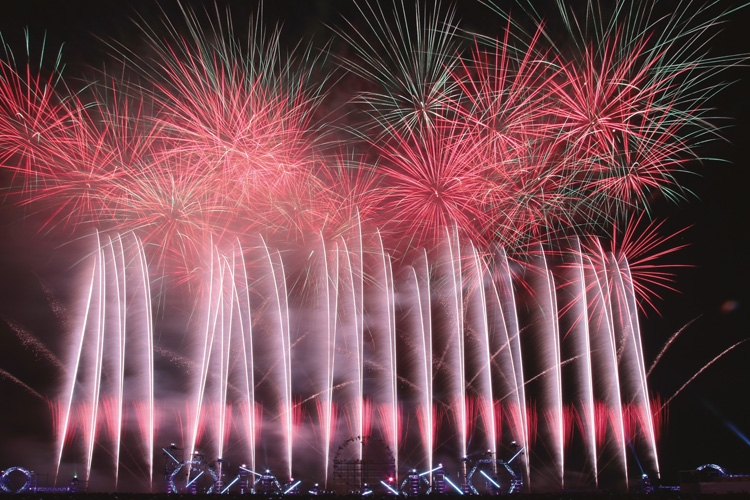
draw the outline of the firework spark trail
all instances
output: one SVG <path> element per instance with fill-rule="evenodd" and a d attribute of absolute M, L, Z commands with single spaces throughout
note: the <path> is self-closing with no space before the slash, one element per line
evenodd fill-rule
<path fill-rule="evenodd" d="M 357 281 L 360 286 L 356 287 L 354 281 L 354 276 L 351 276 L 354 299 L 355 320 L 360 341 L 359 353 L 360 359 L 360 369 L 359 367 L 360 385 L 359 390 L 363 400 L 365 397 L 364 391 L 365 369 L 365 293 L 364 289 L 365 285 L 364 250 L 361 221 L 358 213 L 355 239 L 356 247 L 356 253 L 358 268 Z M 370 435 L 371 419 L 370 415 L 371 409 L 369 403 L 367 407 L 367 412 L 362 415 L 362 435 Z"/>
<path fill-rule="evenodd" d="M 39 283 L 46 298 L 51 310 L 57 319 L 61 326 L 61 331 L 68 333 L 70 329 L 70 317 L 67 308 L 61 299 L 56 294 L 52 287 L 49 284 L 39 277 L 37 277 Z"/>
<path fill-rule="evenodd" d="M 370 221 L 376 218 L 377 197 L 372 194 L 378 190 L 376 185 L 377 177 L 376 169 L 362 160 L 342 154 L 338 154 L 329 159 L 325 168 L 320 169 L 319 175 L 320 181 L 320 190 L 319 195 L 314 201 L 314 211 L 317 215 L 319 228 L 317 233 L 321 233 L 329 241 L 333 241 L 337 238 L 342 237 L 356 227 L 358 233 L 362 235 L 362 220 Z"/>
<path fill-rule="evenodd" d="M 436 442 L 437 426 L 435 423 L 435 411 L 433 403 L 434 397 L 434 371 L 432 350 L 433 342 L 433 327 L 431 315 L 429 313 L 426 317 L 426 329 L 424 320 L 422 320 L 423 336 L 423 347 L 425 354 L 424 360 L 425 380 L 425 406 L 424 410 L 426 417 L 427 445 L 428 470 L 432 470 L 434 442 Z M 423 256 L 424 260 L 425 272 L 424 277 L 426 290 L 425 295 L 425 302 L 428 306 L 431 304 L 430 281 L 430 269 L 426 251 Z M 433 475 L 430 472 L 430 484 Z M 420 299 L 420 309 L 422 308 Z"/>
<path fill-rule="evenodd" d="M 30 394 L 42 400 L 46 400 L 46 398 L 32 388 L 16 377 L 10 373 L 5 370 L 0 369 L 0 377 L 10 381 L 22 388 Z"/>
<path fill-rule="evenodd" d="M 13 331 L 22 344 L 24 348 L 31 350 L 37 360 L 44 361 L 54 367 L 62 373 L 66 373 L 67 369 L 56 355 L 46 347 L 44 343 L 19 323 L 3 315 L 0 316 Z"/>
<path fill-rule="evenodd" d="M 554 193 L 564 192 L 571 177 L 560 175 L 560 167 L 566 165 L 565 156 L 560 154 L 543 125 L 547 122 L 550 111 L 548 101 L 545 97 L 555 73 L 539 43 L 541 29 L 522 47 L 509 44 L 510 22 L 502 40 L 485 40 L 478 36 L 470 56 L 452 75 L 462 93 L 449 105 L 456 115 L 450 122 L 465 135 L 452 134 L 451 141 L 459 144 L 464 141 L 474 145 L 473 157 L 469 159 L 470 167 L 482 181 L 474 195 L 475 203 L 481 202 L 484 217 L 478 219 L 481 233 L 510 249 L 523 247 L 530 238 L 546 232 L 536 227 L 548 220 L 552 212 Z M 545 200 L 542 204 L 533 200 Z"/>
<path fill-rule="evenodd" d="M 648 370 L 646 374 L 647 378 L 650 375 L 667 350 L 680 335 L 683 331 L 693 324 L 697 320 L 702 316 L 697 316 L 699 317 L 694 318 L 688 322 L 675 332 L 668 340 L 664 345 L 659 353 L 655 358 Z"/>
<path fill-rule="evenodd" d="M 156 88 L 134 87 L 105 75 L 101 86 L 93 86 L 94 106 L 69 96 L 61 112 L 52 105 L 53 83 L 36 81 L 29 67 L 24 75 L 9 64 L 3 64 L 4 77 L 0 95 L 7 112 L 2 114 L 3 120 L 28 102 L 38 108 L 35 114 L 65 115 L 57 121 L 77 125 L 61 131 L 47 118 L 55 133 L 46 132 L 33 150 L 23 147 L 19 138 L 8 156 L 21 155 L 25 166 L 6 165 L 18 175 L 28 174 L 19 189 L 32 195 L 24 203 L 55 204 L 46 224 L 53 228 L 61 221 L 75 226 L 94 221 L 97 225 L 114 226 L 120 231 L 136 229 L 147 244 L 156 243 L 162 250 L 162 263 L 178 263 L 169 271 L 190 270 L 208 234 L 220 237 L 244 210 L 267 212 L 251 219 L 287 224 L 290 218 L 272 215 L 280 210 L 276 204 L 298 187 L 310 184 L 310 163 L 304 157 L 304 134 L 316 101 L 315 92 L 305 95 L 307 75 L 295 75 L 291 61 L 274 68 L 280 49 L 277 32 L 270 42 L 260 41 L 265 34 L 258 25 L 258 44 L 248 44 L 252 53 L 243 54 L 236 42 L 221 42 L 215 47 L 223 57 L 209 58 L 211 36 L 199 28 L 196 19 L 186 16 L 193 40 L 186 41 L 171 24 L 174 47 L 144 27 L 144 37 L 153 45 L 159 57 L 147 63 L 122 47 L 121 57 L 135 70 L 157 79 Z M 10 138 L 13 127 L 27 129 L 30 125 L 9 119 L 2 122 L 4 138 Z M 143 108 L 158 109 L 158 114 L 144 115 Z M 279 175 L 278 168 L 287 169 L 293 176 Z M 123 95 L 133 92 L 133 102 Z M 40 94 L 40 85 L 51 90 Z M 216 189 L 217 183 L 227 189 Z"/>
<path fill-rule="evenodd" d="M 740 345 L 748 341 L 750 339 L 744 339 L 734 344 L 723 351 L 706 364 L 691 377 L 671 396 L 660 406 L 657 412 L 658 413 L 662 412 L 674 398 L 702 373 L 725 355 Z"/>

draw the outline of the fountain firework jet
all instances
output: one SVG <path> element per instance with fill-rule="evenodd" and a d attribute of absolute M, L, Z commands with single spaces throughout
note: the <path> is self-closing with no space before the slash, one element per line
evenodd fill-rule
<path fill-rule="evenodd" d="M 272 288 L 276 303 L 278 315 L 278 348 L 276 354 L 281 354 L 281 380 L 279 384 L 282 391 L 282 399 L 280 411 L 280 419 L 283 419 L 283 432 L 286 449 L 286 461 L 288 476 L 291 480 L 292 470 L 293 410 L 291 368 L 291 343 L 289 327 L 289 321 L 288 300 L 286 280 L 283 263 L 279 254 L 280 281 L 275 269 L 275 265 L 265 241 L 263 243 L 268 261 L 272 283 Z"/>
<path fill-rule="evenodd" d="M 461 452 L 461 457 L 467 457 L 467 438 L 468 424 L 466 404 L 467 400 L 466 395 L 465 348 L 464 327 L 463 275 L 463 267 L 460 255 L 461 250 L 458 236 L 452 237 L 449 233 L 447 240 L 449 254 L 448 263 L 450 270 L 448 276 L 450 281 L 449 294 L 452 305 L 449 320 L 452 326 L 453 339 L 449 343 L 447 348 L 453 355 L 451 366 L 455 367 L 455 373 L 453 377 L 454 407 L 454 416 L 457 422 L 458 435 L 458 445 Z"/>
<path fill-rule="evenodd" d="M 335 272 L 332 279 L 329 278 L 328 257 L 326 250 L 325 240 L 321 237 L 324 273 L 323 271 L 325 306 L 324 313 L 325 335 L 323 345 L 325 349 L 325 357 L 326 361 L 323 372 L 325 376 L 323 387 L 324 400 L 321 418 L 323 439 L 322 441 L 324 462 L 324 487 L 327 488 L 329 459 L 331 446 L 331 438 L 333 430 L 333 415 L 334 411 L 333 402 L 336 335 L 335 321 L 337 306 L 336 297 L 337 299 L 338 267 L 336 259 Z M 331 294 L 331 283 L 335 285 Z M 332 295 L 335 301 L 330 300 Z"/>
<path fill-rule="evenodd" d="M 411 268 L 414 280 L 413 294 L 409 294 L 415 299 L 413 309 L 415 313 L 411 322 L 413 330 L 418 331 L 417 348 L 413 351 L 414 355 L 410 362 L 416 364 L 415 371 L 418 387 L 423 388 L 423 401 L 417 415 L 420 422 L 420 429 L 426 467 L 429 472 L 429 482 L 431 483 L 431 472 L 433 468 L 433 454 L 435 439 L 435 422 L 433 392 L 432 324 L 430 311 L 431 298 L 429 268 L 429 263 L 426 253 L 423 258 L 424 266 L 424 274 L 419 274 L 416 267 Z"/>
<path fill-rule="evenodd" d="M 154 380 L 153 367 L 154 347 L 152 326 L 150 284 L 141 242 L 133 235 L 106 237 L 105 241 L 96 233 L 96 247 L 87 260 L 92 261 L 92 272 L 85 299 L 81 304 L 81 321 L 76 332 L 78 349 L 71 353 L 71 370 L 64 390 L 65 398 L 62 409 L 64 415 L 57 430 L 59 436 L 57 474 L 59 470 L 71 426 L 79 426 L 84 432 L 86 465 L 84 477 L 88 480 L 93 462 L 95 445 L 101 439 L 98 434 L 100 414 L 110 401 L 114 401 L 115 410 L 102 413 L 111 434 L 107 437 L 113 448 L 115 488 L 119 476 L 120 452 L 125 421 L 124 405 L 146 404 L 146 410 L 139 415 L 140 442 L 150 484 L 153 478 L 154 435 L 156 426 L 154 414 Z"/>
<path fill-rule="evenodd" d="M 132 305 L 146 306 L 148 282 L 142 280 L 143 262 L 137 241 L 129 248 L 122 244 L 133 236 L 100 239 L 81 316 L 89 323 L 81 326 L 74 373 L 78 383 L 68 392 L 60 436 L 69 435 L 67 426 L 78 425 L 84 432 L 88 476 L 97 442 L 123 440 L 124 407 L 139 402 L 124 388 L 125 366 L 129 377 L 145 381 L 139 394 L 148 405 L 151 433 L 143 433 L 143 450 L 153 450 L 154 421 L 187 427 L 158 433 L 165 437 L 187 437 L 184 448 L 189 452 L 252 463 L 262 449 L 266 466 L 283 467 L 291 479 L 303 471 L 336 479 L 328 464 L 333 448 L 358 432 L 380 437 L 407 466 L 431 467 L 438 455 L 442 462 L 489 451 L 494 455 L 514 441 L 527 449 L 522 473 L 533 482 L 531 471 L 551 467 L 559 485 L 565 484 L 565 457 L 577 452 L 566 443 L 569 408 L 581 408 L 586 417 L 578 429 L 588 448 L 590 482 L 597 484 L 602 456 L 619 461 L 621 480 L 627 481 L 624 447 L 629 441 L 650 457 L 649 470 L 658 473 L 654 425 L 636 321 L 630 315 L 636 311 L 626 260 L 612 255 L 586 256 L 577 245 L 570 248 L 578 293 L 574 298 L 553 284 L 554 262 L 541 251 L 536 262 L 513 272 L 502 252 L 492 261 L 455 237 L 446 237 L 449 251 L 423 255 L 400 282 L 393 276 L 376 233 L 373 248 L 363 244 L 362 251 L 373 255 L 366 266 L 349 267 L 360 252 L 344 242 L 316 246 L 323 254 L 302 270 L 263 243 L 249 254 L 239 246 L 208 251 L 212 263 L 206 284 L 193 367 L 199 367 L 184 395 L 190 403 L 182 416 L 177 408 L 155 419 L 154 408 L 164 407 L 151 399 L 154 351 L 149 308 L 137 320 Z M 575 327 L 567 336 L 561 333 L 559 299 L 576 311 Z M 526 311 L 519 317 L 519 303 L 513 292 L 522 273 L 535 277 L 523 281 Z M 596 406 L 606 408 L 601 439 L 592 439 Z M 301 307 L 308 286 L 315 288 L 322 307 Z M 308 436 L 316 428 L 322 430 L 312 455 L 298 436 Z M 113 434 L 105 438 L 95 431 L 103 413 Z M 544 419 L 539 434 L 528 410 L 537 406 Z M 319 276 L 300 288 L 289 287 L 298 275 Z M 568 381 L 563 367 L 570 362 L 584 365 Z M 450 419 L 439 426 L 434 407 L 447 409 Z M 72 422 L 73 405 L 85 407 L 85 419 Z M 367 399 L 388 409 L 370 416 Z M 483 425 L 469 425 L 475 403 Z M 60 456 L 74 454 L 70 443 L 60 442 Z M 252 409 L 262 407 L 266 413 L 262 428 Z M 107 386 L 105 373 L 116 373 L 117 387 Z M 638 413 L 625 426 L 625 406 Z M 420 422 L 416 429 L 404 426 L 404 418 Z M 367 460 L 363 446 L 354 453 L 357 460 Z M 116 411 L 108 412 L 106 395 L 115 401 Z M 354 300 L 352 283 L 362 294 L 363 300 Z M 233 409 L 245 406 L 249 415 L 242 416 Z M 460 380 L 461 384 L 442 384 L 442 379 Z M 371 318 L 355 326 L 359 314 Z M 151 472 L 153 456 L 144 457 Z M 334 418 L 337 407 L 344 418 Z"/>
<path fill-rule="evenodd" d="M 575 238 L 573 255 L 575 264 L 568 277 L 568 282 L 572 284 L 570 294 L 564 302 L 570 304 L 573 321 L 568 331 L 572 338 L 574 345 L 571 352 L 574 357 L 579 358 L 577 365 L 577 386 L 579 390 L 577 407 L 579 413 L 582 417 L 582 433 L 587 451 L 588 459 L 592 465 L 593 475 L 597 480 L 594 485 L 598 487 L 598 462 L 596 436 L 594 389 L 594 383 L 592 361 L 591 333 L 586 295 L 587 285 L 583 263 L 580 242 Z"/>
<path fill-rule="evenodd" d="M 706 55 L 704 45 L 728 11 L 713 15 L 712 5 L 659 18 L 650 9 L 619 0 L 609 9 L 556 3 L 560 23 L 549 23 L 530 7 L 515 19 L 491 1 L 479 2 L 502 19 L 493 33 L 472 33 L 461 29 L 453 8 L 412 9 L 395 0 L 391 17 L 380 5 L 362 6 L 335 33 L 347 56 L 284 47 L 282 30 L 267 31 L 253 15 L 244 41 L 231 15 L 180 8 L 183 18 L 136 26 L 149 55 L 115 40 L 110 46 L 123 69 L 77 91 L 62 78 L 58 59 L 50 70 L 18 64 L 8 46 L 0 63 L 0 166 L 11 195 L 30 208 L 42 231 L 93 235 L 66 359 L 66 379 L 55 404 L 57 476 L 68 462 L 84 462 L 86 480 L 97 471 L 98 445 L 112 447 L 111 475 L 116 488 L 125 469 L 153 487 L 155 438 L 180 444 L 189 462 L 198 455 L 217 459 L 283 471 L 285 481 L 303 472 L 328 484 L 342 479 L 341 463 L 393 462 L 390 472 L 461 460 L 464 467 L 481 452 L 498 458 L 511 451 L 526 485 L 569 487 L 573 464 L 582 463 L 585 486 L 598 486 L 603 477 L 628 485 L 628 444 L 645 457 L 646 468 L 658 475 L 657 424 L 647 380 L 637 308 L 653 307 L 660 288 L 672 289 L 672 273 L 655 261 L 680 247 L 663 248 L 662 224 L 635 217 L 683 197 L 680 175 L 700 155 L 697 145 L 718 137 L 709 100 L 723 85 L 710 79 L 745 56 Z M 203 470 L 188 473 L 187 485 L 194 484 Z M 327 77 L 346 69 L 341 81 Z"/>

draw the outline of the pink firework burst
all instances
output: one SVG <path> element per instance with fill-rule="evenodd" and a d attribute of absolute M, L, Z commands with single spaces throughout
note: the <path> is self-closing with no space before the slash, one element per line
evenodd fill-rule
<path fill-rule="evenodd" d="M 33 191 L 34 184 L 28 182 L 38 170 L 49 165 L 40 165 L 54 155 L 56 141 L 75 129 L 75 125 L 70 116 L 76 107 L 74 99 L 71 107 L 70 94 L 63 84 L 59 65 L 60 52 L 51 70 L 44 71 L 40 70 L 46 57 L 43 51 L 39 56 L 39 67 L 33 67 L 32 55 L 27 51 L 25 64 L 19 67 L 11 50 L 0 37 L 0 47 L 5 51 L 5 57 L 0 62 L 0 164 L 20 176 L 23 183 L 19 188 L 23 191 Z M 27 49 L 29 43 L 27 32 Z"/>
<path fill-rule="evenodd" d="M 676 269 L 688 267 L 684 264 L 664 263 L 662 259 L 688 246 L 688 244 L 678 244 L 676 238 L 690 228 L 681 229 L 664 236 L 662 228 L 665 221 L 651 221 L 646 224 L 644 216 L 640 215 L 629 220 L 620 237 L 614 231 L 611 240 L 611 251 L 620 260 L 626 260 L 632 285 L 637 295 L 640 299 L 639 305 L 644 314 L 650 308 L 657 312 L 656 300 L 661 298 L 660 290 L 679 291 L 673 286 Z"/>
<path fill-rule="evenodd" d="M 382 164 L 378 168 L 387 186 L 382 192 L 383 204 L 387 211 L 388 220 L 383 222 L 387 226 L 392 224 L 411 237 L 417 245 L 437 242 L 444 237 L 446 228 L 455 227 L 465 236 L 474 241 L 486 242 L 484 229 L 489 221 L 487 210 L 492 189 L 477 162 L 476 145 L 471 136 L 451 125 L 445 127 L 431 128 L 425 131 L 407 131 L 401 135 L 394 131 L 389 142 L 379 148 Z"/>
<path fill-rule="evenodd" d="M 602 278 L 606 276 L 607 265 L 615 264 L 625 271 L 621 274 L 627 285 L 632 286 L 638 299 L 638 306 L 644 314 L 650 309 L 657 312 L 656 301 L 661 298 L 661 290 L 677 291 L 674 287 L 675 269 L 686 267 L 684 264 L 664 263 L 660 260 L 684 248 L 687 244 L 675 244 L 675 239 L 688 228 L 683 228 L 666 236 L 662 236 L 664 221 L 645 221 L 645 215 L 630 218 L 624 229 L 614 228 L 609 243 L 609 251 L 605 251 L 604 247 L 598 239 L 592 238 L 582 242 L 583 261 L 585 266 Z"/>
<path fill-rule="evenodd" d="M 143 121 L 140 111 L 140 101 L 132 102 L 113 89 L 106 96 L 102 94 L 94 96 L 95 105 L 84 105 L 83 101 L 77 101 L 76 109 L 69 116 L 74 125 L 68 133 L 55 139 L 51 152 L 45 160 L 37 164 L 37 178 L 41 180 L 28 203 L 43 203 L 54 207 L 44 226 L 53 227 L 61 223 L 72 228 L 83 225 L 103 229 L 128 230 L 128 224 L 116 213 L 123 200 L 129 180 L 134 174 L 142 172 L 145 164 L 151 160 L 154 135 L 142 130 Z"/>
<path fill-rule="evenodd" d="M 541 26 L 529 41 L 519 46 L 512 45 L 510 38 L 513 26 L 509 20 L 504 32 L 504 38 L 492 40 L 480 39 L 475 42 L 470 58 L 461 60 L 457 68 L 450 73 L 460 91 L 457 100 L 450 103 L 458 120 L 474 132 L 495 161 L 502 161 L 515 156 L 515 150 L 523 147 L 528 141 L 547 138 L 545 123 L 550 103 L 548 96 L 554 77 L 558 71 L 540 46 Z"/>
<path fill-rule="evenodd" d="M 315 229 L 329 240 L 346 235 L 363 224 L 369 224 L 377 220 L 379 196 L 377 194 L 380 189 L 377 171 L 359 157 L 351 153 L 341 153 L 325 163 L 316 176 L 320 181 L 320 192 L 316 194 L 315 209 L 317 222 Z"/>
<path fill-rule="evenodd" d="M 211 16 L 208 32 L 195 13 L 185 11 L 186 38 L 172 23 L 165 23 L 167 37 L 161 37 L 148 27 L 141 28 L 155 55 L 147 60 L 130 57 L 127 47 L 120 50 L 126 63 L 154 85 L 135 89 L 148 100 L 154 110 L 152 118 L 159 146 L 156 156 L 159 164 L 166 165 L 174 173 L 163 177 L 166 191 L 185 181 L 191 195 L 207 187 L 191 185 L 193 181 L 206 184 L 215 194 L 204 209 L 207 219 L 213 219 L 217 212 L 232 212 L 244 220 L 236 229 L 275 232 L 284 227 L 290 211 L 295 217 L 304 211 L 298 207 L 311 199 L 315 184 L 311 151 L 310 121 L 318 102 L 318 90 L 310 85 L 310 53 L 303 53 L 301 62 L 282 54 L 278 31 L 269 34 L 256 22 L 251 22 L 251 32 L 245 47 L 237 41 L 230 16 Z M 219 234 L 227 227 L 220 224 Z"/>

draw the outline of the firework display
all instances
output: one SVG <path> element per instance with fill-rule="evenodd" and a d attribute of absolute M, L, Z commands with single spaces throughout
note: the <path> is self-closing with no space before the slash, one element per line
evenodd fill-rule
<path fill-rule="evenodd" d="M 696 5 L 661 16 L 654 5 L 585 3 L 541 15 L 528 4 L 512 16 L 490 1 L 480 6 L 492 20 L 490 31 L 463 28 L 454 7 L 358 3 L 350 17 L 331 30 L 330 45 L 288 48 L 280 30 L 267 29 L 258 16 L 238 22 L 228 11 L 180 9 L 182 18 L 138 22 L 139 44 L 109 42 L 113 64 L 79 86 L 43 53 L 20 58 L 8 45 L 0 62 L 0 160 L 7 196 L 25 209 L 41 235 L 67 236 L 85 249 L 74 269 L 81 298 L 70 312 L 66 353 L 54 353 L 12 319 L 7 322 L 61 377 L 59 392 L 48 397 L 55 437 L 54 481 L 66 482 L 73 466 L 85 482 L 122 490 L 123 474 L 139 482 L 135 489 L 214 492 L 262 490 L 265 476 L 276 493 L 297 492 L 300 482 L 366 491 L 364 464 L 383 464 L 382 493 L 409 487 L 417 495 L 446 481 L 464 493 L 479 492 L 470 478 L 483 476 L 489 492 L 608 487 L 627 488 L 634 474 L 633 453 L 641 473 L 659 477 L 658 439 L 667 407 L 649 390 L 639 320 L 671 286 L 678 231 L 664 236 L 657 209 L 688 197 L 680 179 L 701 158 L 701 145 L 719 138 L 709 99 L 724 87 L 715 77 L 744 57 L 708 54 L 704 47 L 729 13 Z"/>

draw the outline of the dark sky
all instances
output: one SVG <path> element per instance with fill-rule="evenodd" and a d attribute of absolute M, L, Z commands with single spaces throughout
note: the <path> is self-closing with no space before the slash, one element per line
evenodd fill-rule
<path fill-rule="evenodd" d="M 681 293 L 665 292 L 659 315 L 652 313 L 641 321 L 647 360 L 652 360 L 669 337 L 686 323 L 695 320 L 671 347 L 650 379 L 651 389 L 666 400 L 700 368 L 733 343 L 750 337 L 750 302 L 747 243 L 750 232 L 750 116 L 749 69 L 736 68 L 726 72 L 725 79 L 737 82 L 712 100 L 717 116 L 726 117 L 725 141 L 713 143 L 701 150 L 704 156 L 724 159 L 690 166 L 697 174 L 684 182 L 697 196 L 663 212 L 669 214 L 667 228 L 693 227 L 679 237 L 690 246 L 672 258 L 692 267 L 679 270 L 675 286 Z M 750 415 L 746 401 L 750 384 L 750 341 L 723 357 L 677 396 L 669 406 L 669 422 L 660 445 L 662 468 L 666 481 L 676 482 L 676 471 L 693 468 L 704 463 L 717 463 L 737 473 L 750 472 Z M 53 244 L 24 223 L 23 212 L 4 199 L 0 244 L 2 279 L 0 286 L 0 314 L 9 321 L 0 322 L 0 367 L 43 395 L 55 386 L 35 364 L 45 362 L 25 353 L 6 323 L 18 322 L 33 332 L 45 331 L 44 337 L 51 349 L 60 348 L 49 335 L 50 309 L 37 276 L 53 284 L 65 275 L 50 255 Z M 67 66 L 66 75 L 80 75 L 90 65 L 98 67 L 107 59 L 105 47 L 98 38 L 114 39 L 127 45 L 137 40 L 137 31 L 128 19 L 135 10 L 146 19 L 158 18 L 157 2 L 115 1 L 26 0 L 0 2 L 0 32 L 16 53 L 23 53 L 23 28 L 27 26 L 37 44 L 46 31 L 48 51 L 64 44 L 63 59 Z M 14 434 L 44 442 L 50 439 L 50 429 L 38 429 L 38 419 L 28 419 L 28 413 L 45 413 L 46 403 L 19 390 L 18 386 L 0 377 L 0 400 L 13 410 L 0 412 L 0 469 L 25 463 L 15 447 Z M 327 35 L 323 24 L 337 24 L 339 12 L 354 13 L 348 1 L 284 1 L 266 1 L 265 16 L 269 21 L 283 20 L 285 41 L 314 36 L 323 41 Z M 712 42 L 710 50 L 719 53 L 750 53 L 750 8 L 730 17 L 723 32 Z M 488 26 L 485 10 L 461 0 L 459 14 L 469 25 Z M 250 2 L 229 2 L 237 19 L 248 15 Z M 162 2 L 167 10 L 175 11 L 172 2 Z M 58 298 L 64 302 L 70 298 L 62 294 Z"/>

